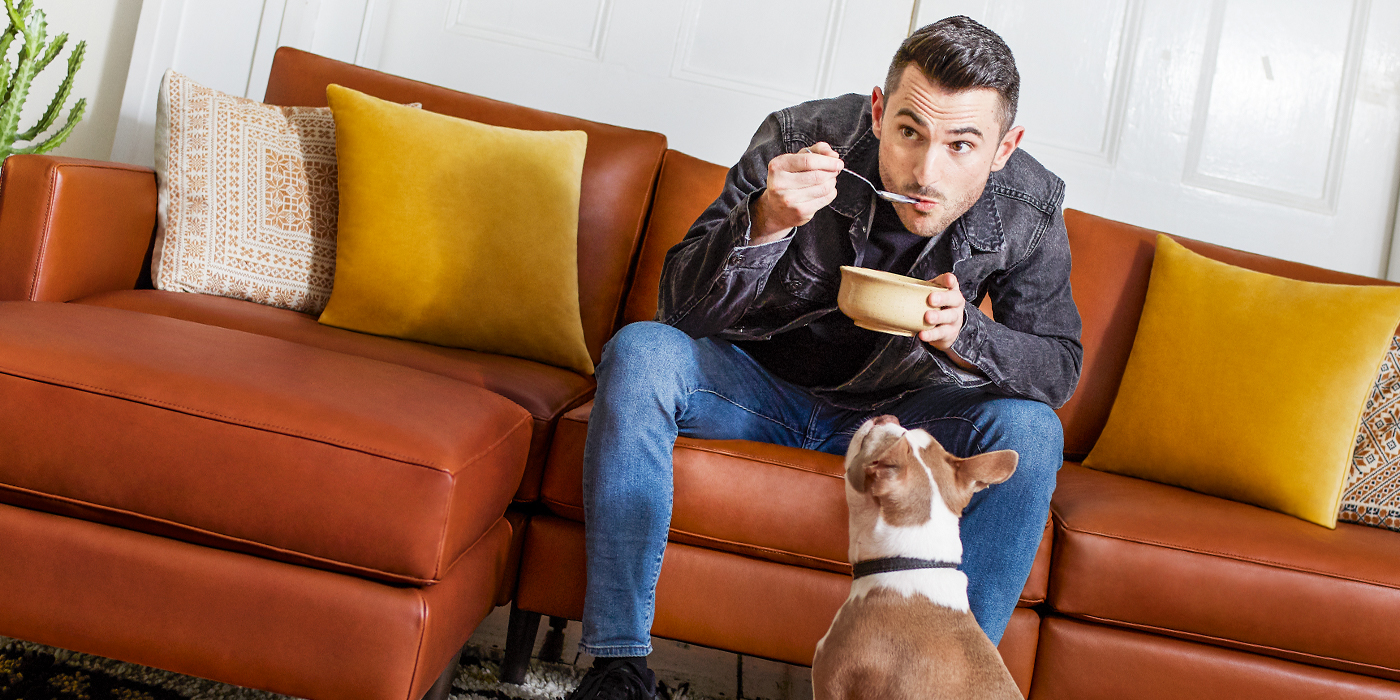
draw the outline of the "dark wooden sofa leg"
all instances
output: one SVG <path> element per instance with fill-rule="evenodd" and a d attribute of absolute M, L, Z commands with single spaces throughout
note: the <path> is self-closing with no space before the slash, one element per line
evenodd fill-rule
<path fill-rule="evenodd" d="M 518 684 L 523 683 L 538 631 L 542 614 L 521 610 L 513 602 L 509 617 L 506 647 L 501 667 L 500 680 L 507 683 Z"/>
<path fill-rule="evenodd" d="M 563 617 L 549 616 L 549 628 L 546 632 L 538 657 L 542 662 L 557 663 L 561 661 L 564 647 L 565 637 L 564 633 L 568 623 L 568 619 Z"/>
<path fill-rule="evenodd" d="M 459 670 L 460 654 L 450 660 L 447 667 L 436 681 L 424 695 L 423 700 L 449 700 L 452 684 Z"/>

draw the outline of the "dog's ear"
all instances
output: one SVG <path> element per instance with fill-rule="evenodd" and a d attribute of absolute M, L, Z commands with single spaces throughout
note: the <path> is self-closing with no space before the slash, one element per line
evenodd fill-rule
<path fill-rule="evenodd" d="M 864 490 L 877 498 L 884 499 L 897 492 L 908 465 L 917 463 L 912 451 L 912 447 L 907 440 L 901 439 L 894 441 L 888 449 L 866 468 Z"/>
<path fill-rule="evenodd" d="M 974 493 L 994 484 L 1002 483 L 1011 477 L 1015 470 L 1018 462 L 1018 454 L 1011 450 L 1002 450 L 976 455 L 968 458 L 951 460 L 957 479 Z"/>

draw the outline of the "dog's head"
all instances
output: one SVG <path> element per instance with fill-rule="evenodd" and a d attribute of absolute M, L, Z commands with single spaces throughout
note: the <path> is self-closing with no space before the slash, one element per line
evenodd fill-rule
<path fill-rule="evenodd" d="M 962 458 L 951 455 L 930 435 L 922 429 L 910 431 L 903 428 L 894 416 L 882 416 L 866 421 L 853 437 L 846 456 L 846 477 L 850 496 L 874 504 L 885 522 L 898 526 L 918 525 L 930 520 L 935 507 L 943 506 L 955 516 L 960 516 L 974 494 L 990 485 L 1006 481 L 1015 472 L 1018 456 L 1013 450 L 1003 450 Z"/>

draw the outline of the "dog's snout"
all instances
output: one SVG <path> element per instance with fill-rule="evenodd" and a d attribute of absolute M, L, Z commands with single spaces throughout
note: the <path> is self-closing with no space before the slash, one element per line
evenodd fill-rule
<path fill-rule="evenodd" d="M 898 419 L 892 415 L 882 415 L 872 419 L 873 425 L 883 425 L 890 424 L 899 425 Z"/>

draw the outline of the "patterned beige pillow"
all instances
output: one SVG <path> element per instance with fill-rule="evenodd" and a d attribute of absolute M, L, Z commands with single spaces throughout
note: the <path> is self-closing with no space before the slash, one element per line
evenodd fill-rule
<path fill-rule="evenodd" d="M 1338 520 L 1400 531 L 1400 336 L 1392 341 L 1364 411 L 1352 462 L 1342 497 Z"/>
<path fill-rule="evenodd" d="M 158 289 L 202 293 L 238 298 L 318 315 L 328 300 L 334 275 L 338 201 L 334 122 L 329 108 L 277 107 L 230 95 L 202 86 L 173 70 L 166 73 L 159 95 L 156 154 L 159 200 L 157 235 L 152 266 L 153 282 Z"/>

